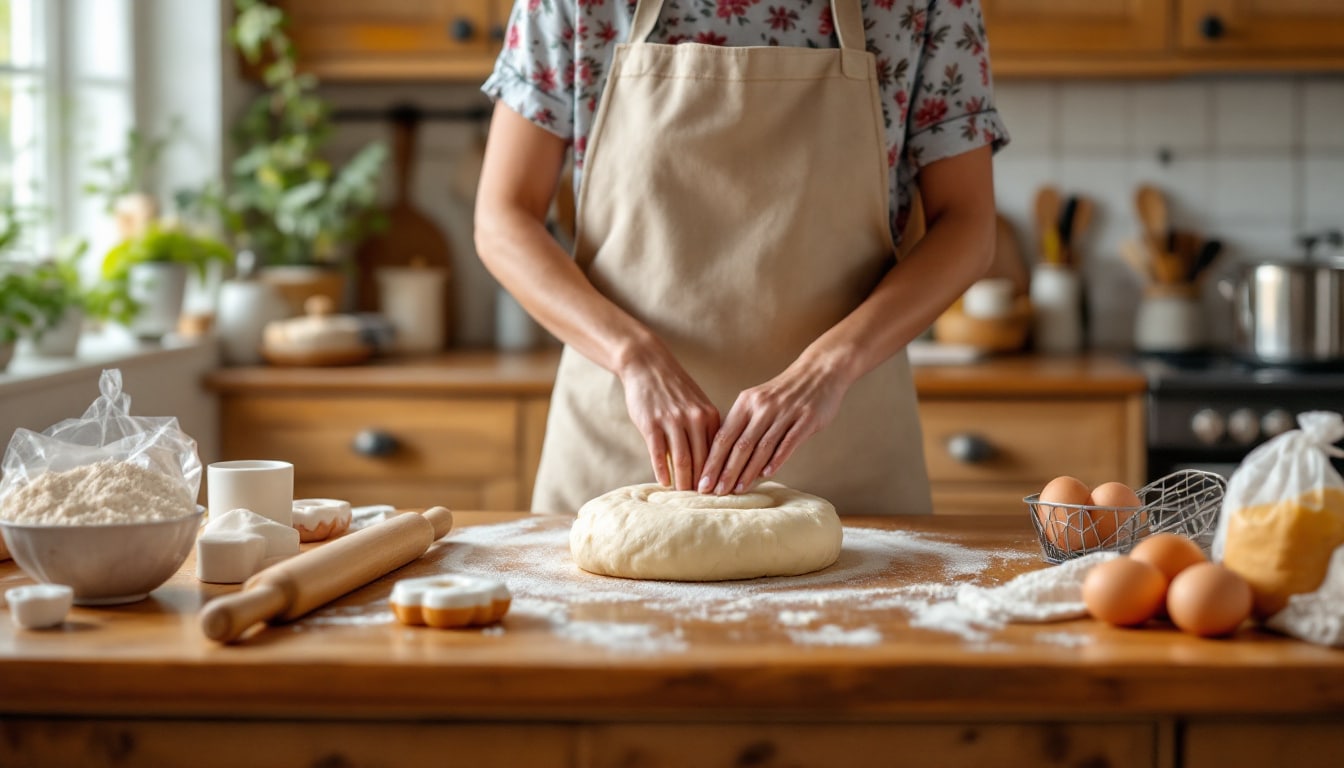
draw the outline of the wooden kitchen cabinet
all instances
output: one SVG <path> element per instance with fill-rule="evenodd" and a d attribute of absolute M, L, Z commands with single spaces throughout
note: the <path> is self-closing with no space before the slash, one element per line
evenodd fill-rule
<path fill-rule="evenodd" d="M 482 81 L 492 70 L 512 3 L 507 0 L 275 0 L 289 16 L 291 33 L 301 68 L 324 79 L 343 80 L 461 79 Z"/>
<path fill-rule="evenodd" d="M 1344 53 L 1344 4 L 1336 0 L 1182 0 L 1177 24 L 1179 44 L 1183 49 L 1201 54 L 1254 56 L 1258 54 L 1337 57 Z"/>
<path fill-rule="evenodd" d="M 488 353 L 456 353 L 418 361 L 335 369 L 262 368 L 222 369 L 207 377 L 207 386 L 220 395 L 221 453 L 224 460 L 267 458 L 295 464 L 295 498 L 334 497 L 359 505 L 387 504 L 410 509 L 442 504 L 454 509 L 528 510 L 546 420 L 554 365 L 552 355 L 503 355 Z"/>
<path fill-rule="evenodd" d="M 1052 477 L 1074 475 L 1092 486 L 1115 480 L 1137 488 L 1146 483 L 1145 380 L 1139 372 L 1112 359 L 1019 357 L 990 361 L 981 365 L 916 368 L 915 377 L 919 394 L 925 458 L 936 510 L 983 514 L 1025 514 L 1022 497 L 1040 490 Z"/>
<path fill-rule="evenodd" d="M 995 77 L 1002 78 L 1027 77 L 1166 76 L 1208 72 L 1314 71 L 1344 71 L 1344 5 L 1332 0 L 1049 0 L 981 0 Z"/>
<path fill-rule="evenodd" d="M 341 497 L 357 504 L 387 503 L 409 508 L 440 504 L 457 509 L 527 510 L 540 456 L 557 357 L 552 351 L 527 354 L 458 352 L 412 361 L 385 360 L 373 365 L 330 369 L 226 368 L 209 375 L 206 385 L 219 394 L 221 446 L 223 459 L 282 459 L 296 464 L 296 497 Z M 1022 514 L 1022 499 L 1059 474 L 1073 474 L 1094 485 L 1115 479 L 1139 488 L 1145 481 L 1145 380 L 1139 371 L 1111 358 L 1010 356 L 968 365 L 915 367 L 926 461 L 937 512 Z"/>
<path fill-rule="evenodd" d="M 1005 60 L 1049 54 L 1112 55 L 1165 50 L 1169 44 L 1170 10 L 1169 0 L 1095 0 L 1080 3 L 1075 0 L 982 0 L 982 12 L 989 36 L 993 61 L 996 66 Z"/>

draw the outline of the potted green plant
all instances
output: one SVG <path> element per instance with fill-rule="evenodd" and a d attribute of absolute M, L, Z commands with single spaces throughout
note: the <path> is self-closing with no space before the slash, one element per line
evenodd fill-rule
<path fill-rule="evenodd" d="M 225 190 L 213 185 L 178 200 L 188 211 L 204 207 L 215 208 L 239 248 L 254 251 L 263 265 L 261 278 L 275 281 L 293 305 L 301 306 L 306 296 L 292 285 L 301 275 L 314 276 L 337 306 L 342 306 L 346 275 L 340 271 L 356 243 L 378 223 L 373 211 L 388 150 L 382 142 L 369 143 L 339 168 L 323 155 L 332 132 L 330 109 L 317 90 L 317 79 L 298 70 L 293 44 L 286 31 L 286 14 L 263 0 L 235 0 L 236 15 L 230 38 L 249 64 L 260 68 L 263 89 L 243 113 L 231 132 L 237 155 L 230 168 Z"/>
<path fill-rule="evenodd" d="M 175 328 L 181 311 L 188 271 L 193 270 L 203 278 L 212 263 L 229 264 L 232 260 L 232 251 L 225 243 L 215 237 L 190 230 L 182 226 L 152 223 L 140 234 L 116 245 L 106 254 L 102 267 L 103 284 L 96 293 L 95 303 L 101 312 L 123 322 L 139 339 L 158 339 Z"/>
<path fill-rule="evenodd" d="M 0 204 L 0 372 L 6 369 L 12 357 L 19 338 L 42 323 L 42 314 L 33 299 L 33 281 L 30 275 L 31 266 L 15 257 L 15 248 L 23 233 L 23 219 L 13 202 L 5 201 Z"/>
<path fill-rule="evenodd" d="M 66 357 L 75 355 L 92 294 L 82 284 L 78 263 L 87 250 L 87 242 L 80 240 L 70 240 L 62 244 L 57 255 L 32 265 L 27 272 L 29 301 L 39 312 L 40 323 L 29 331 L 33 353 L 41 357 Z"/>

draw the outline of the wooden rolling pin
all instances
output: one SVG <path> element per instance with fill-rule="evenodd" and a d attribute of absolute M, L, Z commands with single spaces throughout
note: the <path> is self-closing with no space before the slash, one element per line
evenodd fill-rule
<path fill-rule="evenodd" d="M 420 557 L 434 541 L 448 533 L 454 524 L 451 512 L 443 507 L 432 507 L 422 514 L 404 513 L 285 560 L 252 576 L 239 592 L 218 598 L 208 603 L 201 613 L 201 627 L 206 637 L 219 642 L 232 642 L 258 622 L 291 621 Z"/>

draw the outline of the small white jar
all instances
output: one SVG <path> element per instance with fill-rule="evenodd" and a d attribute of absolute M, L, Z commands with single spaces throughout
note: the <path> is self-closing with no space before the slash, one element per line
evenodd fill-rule
<path fill-rule="evenodd" d="M 1065 354 L 1079 351 L 1083 345 L 1081 297 L 1081 282 L 1077 273 L 1067 267 L 1054 264 L 1039 264 L 1033 271 L 1030 288 L 1030 295 L 1033 311 L 1033 336 L 1035 347 L 1038 351 L 1049 354 Z"/>

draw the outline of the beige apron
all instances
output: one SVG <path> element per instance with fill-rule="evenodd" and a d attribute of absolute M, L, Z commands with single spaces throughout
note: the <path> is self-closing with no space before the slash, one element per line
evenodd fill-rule
<path fill-rule="evenodd" d="M 725 416 L 740 391 L 769 380 L 793 362 L 806 346 L 860 305 L 895 261 L 888 219 L 887 157 L 873 56 L 866 52 L 859 0 L 832 0 L 841 49 L 647 44 L 663 0 L 639 0 L 629 43 L 617 46 L 592 132 L 579 194 L 575 256 L 598 290 L 658 334 Z M 903 351 L 854 383 L 832 424 L 803 444 L 774 479 L 831 500 L 841 514 L 928 513 L 931 505 L 909 364 Z M 533 499 L 534 511 L 573 513 L 584 502 L 615 487 L 654 480 L 644 441 L 629 416 L 618 377 L 566 347 L 560 362 Z"/>

